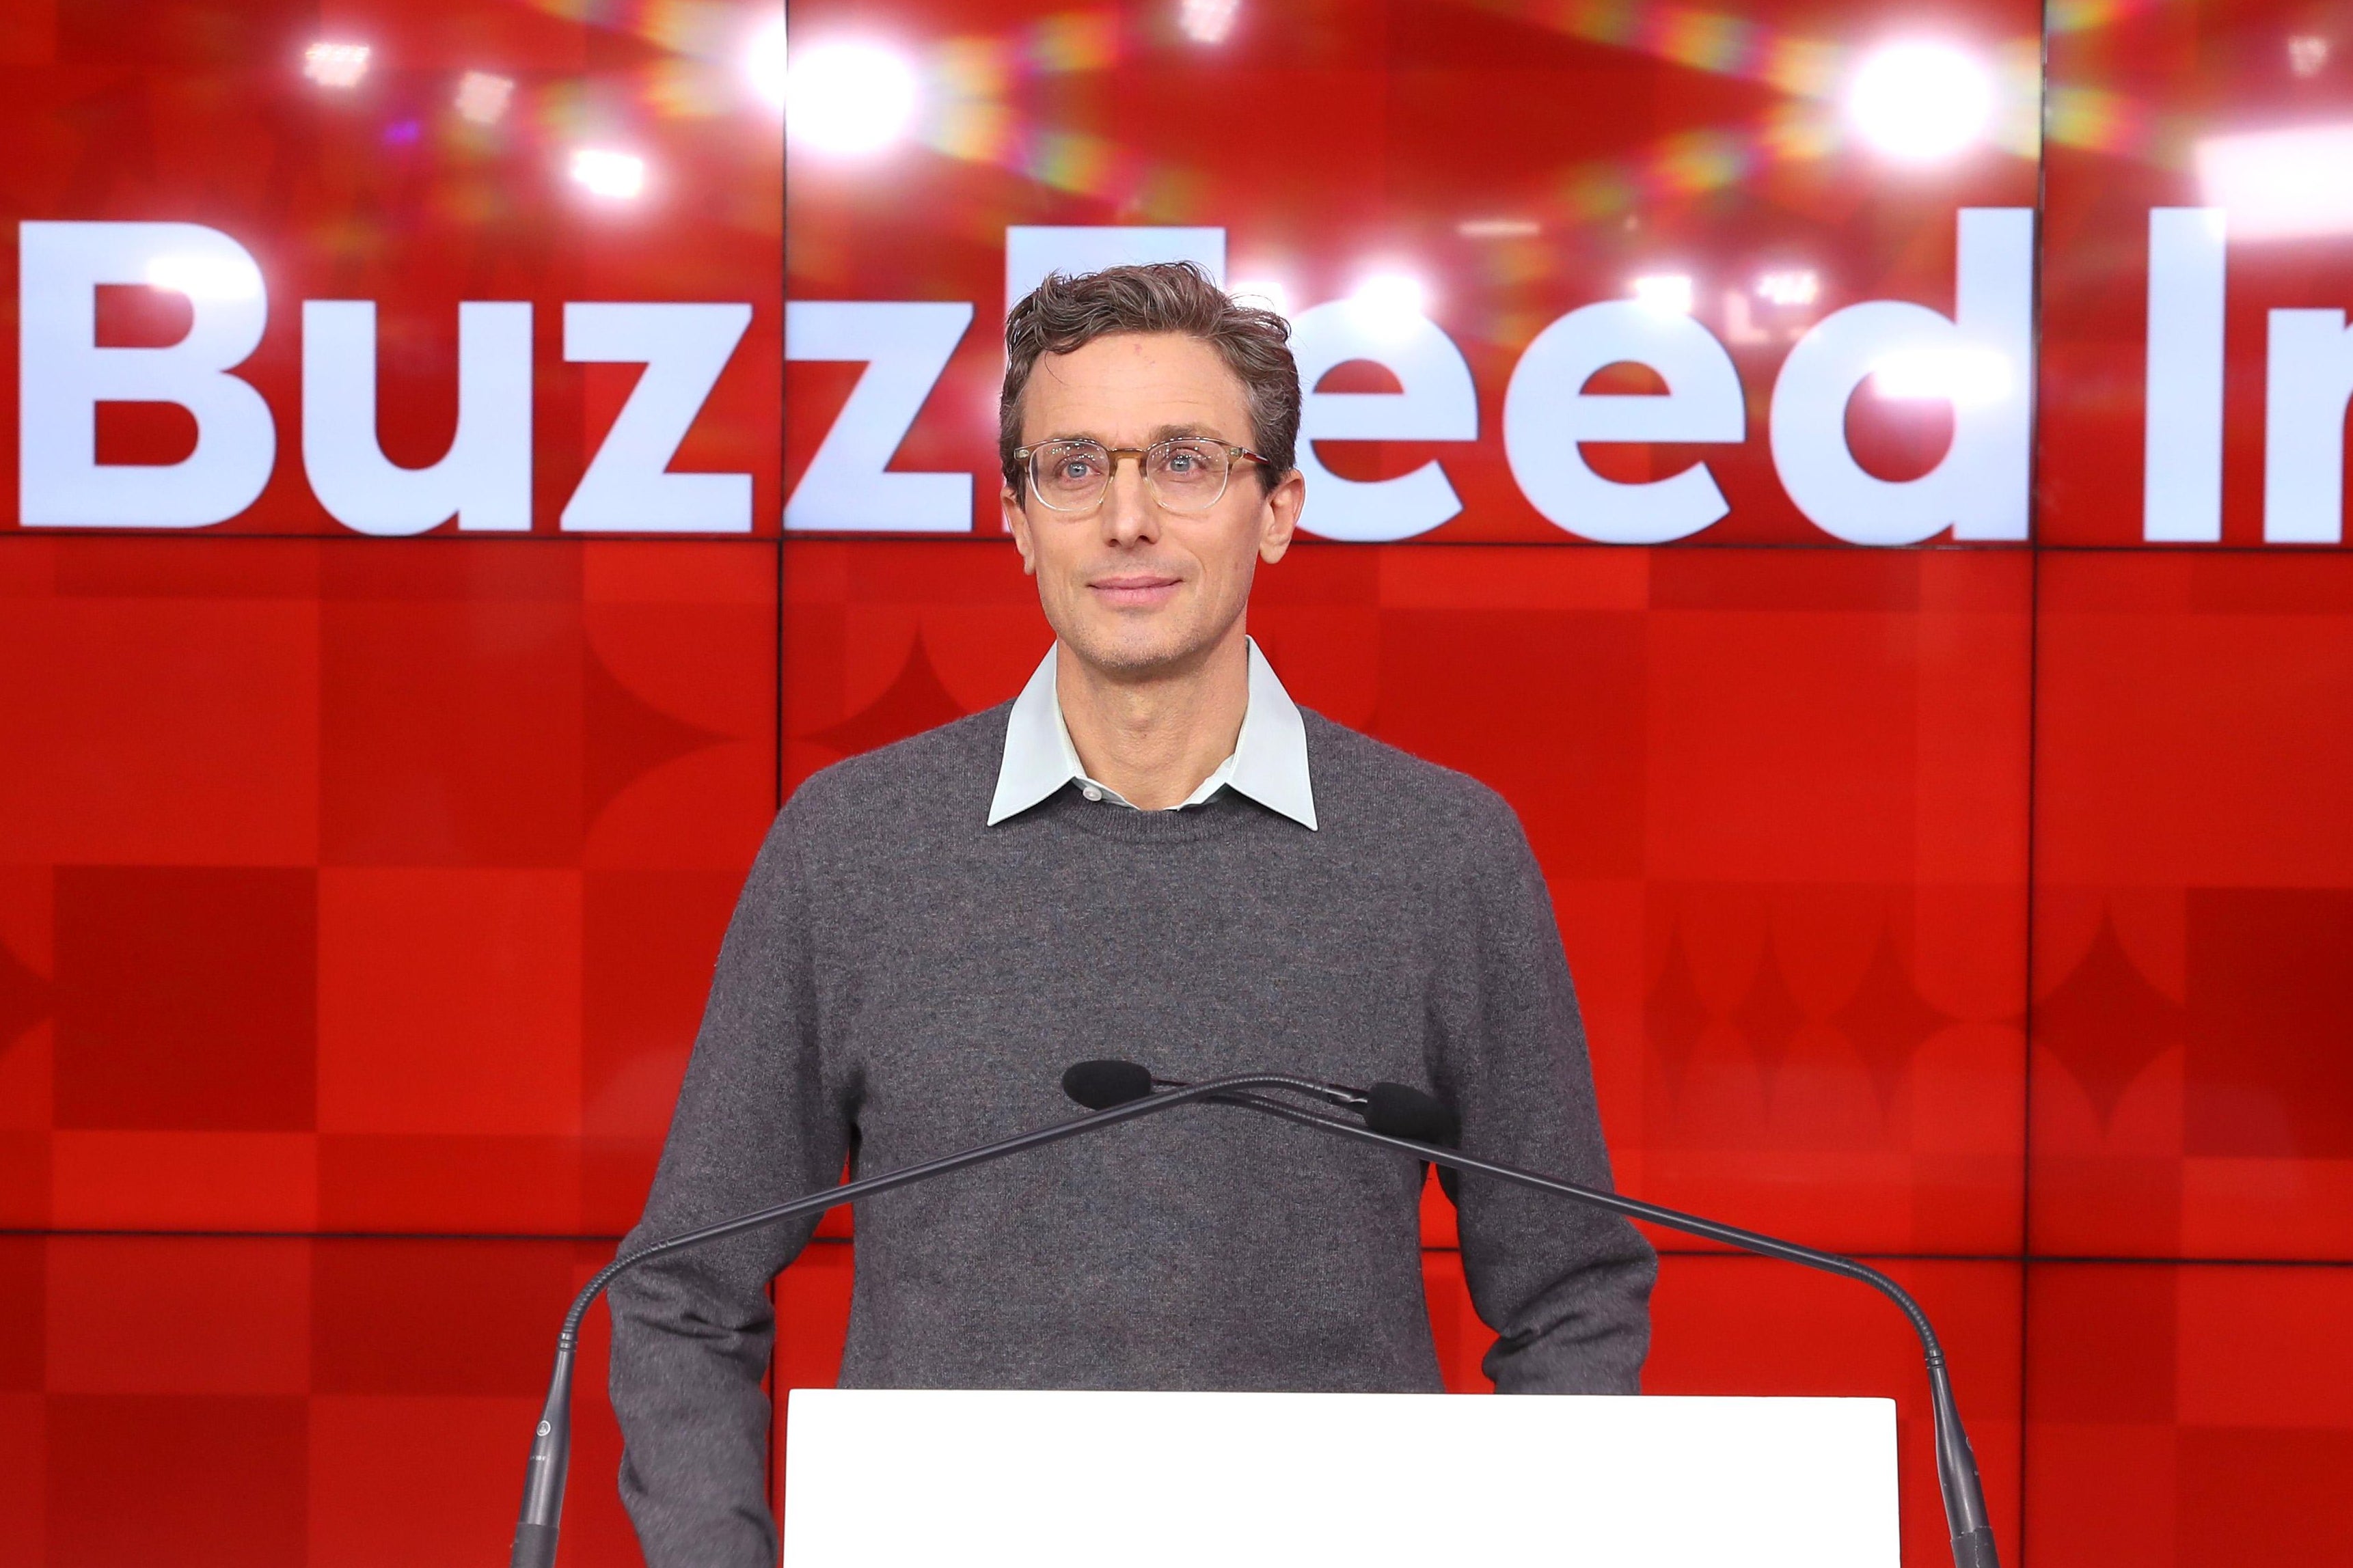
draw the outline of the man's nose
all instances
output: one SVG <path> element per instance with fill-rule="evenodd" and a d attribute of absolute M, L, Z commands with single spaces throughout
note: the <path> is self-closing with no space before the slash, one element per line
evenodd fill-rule
<path fill-rule="evenodd" d="M 1159 511 L 1145 477 L 1143 459 L 1137 457 L 1131 465 L 1123 455 L 1114 458 L 1100 513 L 1105 542 L 1117 545 L 1153 542 L 1158 537 Z"/>

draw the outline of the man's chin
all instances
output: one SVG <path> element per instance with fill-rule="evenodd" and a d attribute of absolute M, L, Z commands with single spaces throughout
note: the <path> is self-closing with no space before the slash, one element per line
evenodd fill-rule
<path fill-rule="evenodd" d="M 1208 646 L 1203 638 L 1185 636 L 1176 628 L 1151 628 L 1152 635 L 1135 635 L 1145 628 L 1132 626 L 1121 629 L 1125 635 L 1105 635 L 1101 628 L 1086 628 L 1074 637 L 1064 637 L 1061 641 L 1086 666 L 1115 679 L 1134 680 L 1179 672 L 1198 659 Z"/>

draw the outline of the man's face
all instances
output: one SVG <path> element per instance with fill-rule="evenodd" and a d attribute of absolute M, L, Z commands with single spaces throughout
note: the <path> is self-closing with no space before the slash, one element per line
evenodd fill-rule
<path fill-rule="evenodd" d="M 1002 509 L 1029 573 L 1038 578 L 1043 611 L 1060 641 L 1089 666 L 1113 675 L 1140 676 L 1183 668 L 1240 628 L 1257 562 L 1277 562 L 1288 548 L 1303 493 L 1303 479 L 1292 473 L 1268 492 L 1254 464 L 1237 459 L 1222 498 L 1205 512 L 1168 512 L 1154 500 L 1136 460 L 1123 458 L 1100 503 L 1083 512 L 1055 511 L 1023 490 L 1003 492 Z M 1173 436 L 1197 436 L 1236 446 L 1252 445 L 1245 388 L 1210 345 L 1183 335 L 1155 333 L 1108 335 L 1068 354 L 1040 357 L 1024 392 L 1022 445 L 1085 437 L 1110 448 L 1143 448 Z"/>

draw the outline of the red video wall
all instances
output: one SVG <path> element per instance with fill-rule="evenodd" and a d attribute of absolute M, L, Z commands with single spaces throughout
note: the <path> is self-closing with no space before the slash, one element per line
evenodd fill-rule
<path fill-rule="evenodd" d="M 735 889 L 780 800 L 826 764 L 1011 697 L 1050 638 L 995 511 L 996 321 L 1045 267 L 1187 255 L 1293 317 L 1308 372 L 1309 542 L 1261 577 L 1250 626 L 1301 701 L 1503 791 L 1543 859 L 1583 1000 L 1619 1181 L 1630 1193 L 1873 1258 L 1920 1295 L 1947 1340 L 2010 1564 L 2318 1563 L 2353 1557 L 2353 564 L 2341 549 L 2353 273 L 2353 21 L 2328 6 L 2141 0 L 1667 5 L 1643 0 L 1156 0 L 1054 9 L 967 0 L 829 0 L 768 7 L 677 0 L 22 0 L 0 16 L 0 1564 L 353 1565 L 498 1559 L 562 1306 L 637 1216 Z M 1915 1352 L 1897 1315 L 1851 1285 L 1668 1243 L 1650 1391 L 1890 1394 L 1902 1409 L 1906 1562 L 1946 1562 Z M 779 1282 L 778 1387 L 831 1381 L 855 1240 L 839 1217 Z M 596 1313 L 590 1323 L 565 1561 L 631 1563 Z M 1430 1302 L 1452 1387 L 1484 1386 L 1447 1213 L 1425 1211 Z"/>

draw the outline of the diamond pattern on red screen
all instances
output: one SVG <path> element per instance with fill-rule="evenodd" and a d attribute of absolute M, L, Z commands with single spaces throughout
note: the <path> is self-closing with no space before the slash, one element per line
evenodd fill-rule
<path fill-rule="evenodd" d="M 427 540 L 395 553 L 345 546 L 330 550 L 321 632 L 322 853 L 330 864 L 551 866 L 576 863 L 584 827 L 583 705 L 586 677 L 577 548 L 522 542 Z"/>
<path fill-rule="evenodd" d="M 96 538 L 71 540 L 0 539 L 0 736 L 32 765 L 0 770 L 0 1218 L 34 1226 L 305 1229 L 618 1233 L 635 1219 L 733 891 L 775 809 L 777 548 L 755 542 Z"/>
<path fill-rule="evenodd" d="M 2337 717 L 2353 697 L 2353 562 L 2338 557 L 2063 552 L 2044 560 L 2039 663 L 2033 1234 L 2038 1250 L 2087 1255 L 2353 1258 L 2353 1086 L 2340 1043 L 2353 1014 L 2342 979 L 2353 952 L 2353 834 L 2340 805 L 2353 791 L 2353 748 Z"/>

